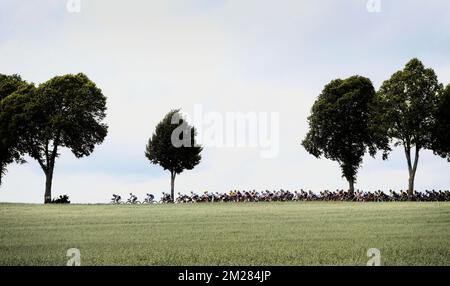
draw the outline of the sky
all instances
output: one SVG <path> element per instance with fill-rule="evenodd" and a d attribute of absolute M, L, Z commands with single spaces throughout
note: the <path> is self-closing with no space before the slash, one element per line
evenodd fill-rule
<path fill-rule="evenodd" d="M 224 192 L 234 189 L 310 189 L 315 190 L 348 188 L 337 163 L 326 159 L 317 159 L 306 152 L 300 144 L 307 132 L 307 118 L 313 103 L 325 85 L 333 79 L 344 78 L 357 74 L 370 78 L 376 89 L 396 71 L 402 69 L 411 58 L 417 57 L 428 67 L 433 68 L 443 84 L 450 84 L 450 0 L 380 0 L 378 9 L 368 9 L 366 0 L 291 0 L 270 1 L 260 0 L 202 0 L 130 1 L 80 0 L 80 6 L 70 0 L 15 1 L 0 0 L 0 74 L 21 74 L 25 80 L 39 84 L 57 75 L 83 72 L 101 88 L 107 99 L 109 133 L 103 144 L 98 146 L 90 157 L 77 159 L 65 148 L 56 162 L 52 197 L 67 193 L 74 203 L 108 203 L 113 193 L 127 197 L 131 191 L 141 199 L 149 192 L 158 196 L 170 190 L 170 174 L 159 166 L 151 165 L 144 155 L 145 147 L 156 125 L 170 109 L 181 108 L 186 114 L 193 114 L 196 106 L 201 106 L 204 113 L 224 114 L 237 112 L 279 114 L 276 137 L 279 147 L 276 156 L 263 158 L 258 147 L 206 147 L 202 153 L 202 161 L 195 169 L 183 172 L 176 179 L 175 192 Z M 407 188 L 408 171 L 402 147 L 396 147 L 387 161 L 366 156 L 358 173 L 356 188 L 368 191 Z M 33 159 L 27 158 L 28 164 L 10 165 L 0 190 L 0 202 L 43 203 L 45 175 Z M 450 163 L 428 151 L 422 151 L 416 177 L 416 189 L 450 189 Z"/>

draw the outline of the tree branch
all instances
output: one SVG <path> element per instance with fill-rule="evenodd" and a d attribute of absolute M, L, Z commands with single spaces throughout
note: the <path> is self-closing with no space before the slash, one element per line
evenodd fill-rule
<path fill-rule="evenodd" d="M 412 170 L 411 157 L 411 152 L 410 154 L 411 149 L 410 147 L 409 140 L 405 146 L 404 144 L 404 148 L 407 161 L 408 169 L 408 170 L 411 175 Z"/>
<path fill-rule="evenodd" d="M 413 170 L 412 170 L 414 175 L 415 175 L 417 168 L 419 156 L 419 154 L 420 146 L 419 148 L 416 144 L 415 151 L 415 157 L 414 161 Z"/>
<path fill-rule="evenodd" d="M 51 157 L 50 168 L 53 169 L 55 163 L 55 159 L 57 154 L 57 150 L 60 139 L 60 130 L 58 130 L 55 140 L 53 142 L 53 149 L 51 155 Z"/>
<path fill-rule="evenodd" d="M 30 151 L 30 155 L 37 160 L 39 164 L 45 173 L 47 173 L 48 169 L 48 168 L 45 164 L 42 159 L 39 151 L 37 150 L 36 149 L 32 143 L 29 138 L 26 138 L 26 142 Z M 47 162 L 48 164 L 48 161 Z"/>

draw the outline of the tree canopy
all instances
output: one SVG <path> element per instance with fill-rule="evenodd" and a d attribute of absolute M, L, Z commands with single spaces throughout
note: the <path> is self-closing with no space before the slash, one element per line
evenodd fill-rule
<path fill-rule="evenodd" d="M 372 127 L 371 120 L 376 104 L 375 90 L 370 79 L 359 76 L 353 76 L 346 79 L 337 79 L 332 81 L 326 85 L 311 109 L 311 114 L 308 118 L 309 130 L 302 144 L 307 151 L 319 159 L 322 155 L 326 158 L 338 162 L 342 171 L 342 176 L 346 178 L 349 183 L 350 192 L 353 192 L 357 171 L 361 164 L 364 154 L 368 151 L 370 155 L 374 156 L 379 148 L 387 149 L 387 143 L 386 139 L 378 135 L 375 128 Z"/>
<path fill-rule="evenodd" d="M 178 108 L 170 111 L 156 127 L 155 131 L 149 140 L 146 149 L 145 156 L 149 159 L 151 163 L 159 165 L 165 170 L 169 170 L 171 174 L 171 199 L 174 200 L 174 184 L 175 176 L 186 170 L 190 170 L 200 163 L 202 147 L 197 145 L 195 140 L 196 132 L 195 128 L 187 123 L 183 118 Z"/>
<path fill-rule="evenodd" d="M 407 161 L 409 174 L 409 178 L 408 195 L 412 198 L 414 189 L 414 181 L 419 158 L 419 153 L 421 149 L 433 149 L 433 130 L 435 130 L 436 117 L 435 116 L 439 101 L 439 96 L 442 91 L 442 84 L 439 83 L 436 75 L 433 69 L 429 68 L 425 68 L 421 61 L 414 58 L 407 63 L 404 69 L 394 73 L 389 80 L 384 81 L 378 93 L 381 104 L 378 120 L 380 125 L 389 139 L 394 141 L 395 146 L 403 146 Z"/>
<path fill-rule="evenodd" d="M 85 75 L 81 73 L 74 75 L 70 74 L 61 76 L 57 76 L 43 83 L 36 87 L 32 84 L 23 84 L 13 93 L 2 100 L 0 114 L 3 124 L 9 126 L 9 130 L 15 130 L 14 134 L 9 132 L 6 137 L 10 140 L 18 141 L 17 155 L 26 153 L 38 162 L 46 176 L 46 182 L 44 202 L 51 203 L 51 189 L 56 158 L 58 157 L 60 148 L 67 147 L 78 158 L 89 155 L 93 152 L 95 145 L 102 143 L 107 134 L 107 125 L 102 122 L 106 114 L 106 99 L 101 90 Z"/>
<path fill-rule="evenodd" d="M 21 79 L 20 75 L 6 75 L 0 74 L 0 186 L 2 182 L 2 178 L 5 174 L 7 165 L 14 162 L 23 162 L 22 156 L 23 152 L 20 147 L 19 129 L 17 129 L 17 123 L 20 118 L 17 115 L 11 108 L 10 103 L 10 96 L 20 90 L 28 87 L 27 83 Z"/>
<path fill-rule="evenodd" d="M 435 125 L 433 129 L 432 140 L 432 149 L 434 153 L 442 157 L 442 158 L 446 158 L 450 163 L 450 83 L 442 92 L 440 96 L 439 95 L 438 105 L 435 116 Z"/>

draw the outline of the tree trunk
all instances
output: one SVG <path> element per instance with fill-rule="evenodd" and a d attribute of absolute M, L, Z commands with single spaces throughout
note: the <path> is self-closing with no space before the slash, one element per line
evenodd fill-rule
<path fill-rule="evenodd" d="M 173 171 L 171 171 L 171 201 L 174 202 L 174 185 L 176 173 Z"/>
<path fill-rule="evenodd" d="M 408 200 L 413 200 L 414 196 L 414 180 L 415 174 L 410 173 L 408 181 Z"/>
<path fill-rule="evenodd" d="M 44 202 L 45 204 L 50 203 L 51 203 L 51 193 L 52 185 L 53 173 L 53 169 L 49 169 L 46 173 L 46 180 L 45 189 Z"/>
<path fill-rule="evenodd" d="M 354 180 L 352 179 L 350 179 L 348 180 L 349 184 L 349 194 L 352 198 L 354 195 Z"/>
<path fill-rule="evenodd" d="M 416 146 L 415 149 L 415 153 L 414 162 L 412 162 L 411 153 L 411 149 L 409 145 L 409 143 L 405 148 L 405 152 L 407 160 L 409 174 L 408 185 L 408 192 L 407 190 L 408 200 L 410 201 L 414 200 L 414 184 L 415 176 L 417 168 L 419 156 L 419 152 L 420 148 Z"/>

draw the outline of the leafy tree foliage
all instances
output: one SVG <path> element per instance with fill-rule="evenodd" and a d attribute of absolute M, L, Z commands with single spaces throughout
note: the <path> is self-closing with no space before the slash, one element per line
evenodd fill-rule
<path fill-rule="evenodd" d="M 88 156 L 93 152 L 95 145 L 102 143 L 107 134 L 107 125 L 101 122 L 105 118 L 106 106 L 106 98 L 101 91 L 88 77 L 81 73 L 74 75 L 57 76 L 35 88 L 34 85 L 29 85 L 17 91 L 8 97 L 2 114 L 8 118 L 10 126 L 19 132 L 20 140 L 20 151 L 29 155 L 37 161 L 46 175 L 46 181 L 44 203 L 51 203 L 51 190 L 56 158 L 59 156 L 59 150 L 64 147 L 69 148 L 76 157 Z"/>
<path fill-rule="evenodd" d="M 21 79 L 20 75 L 6 75 L 0 74 L 0 184 L 1 186 L 3 176 L 6 172 L 7 165 L 14 162 L 24 162 L 22 158 L 23 151 L 22 153 L 20 146 L 20 140 L 18 130 L 14 125 L 13 121 L 17 121 L 19 119 L 14 112 L 10 112 L 8 102 L 10 102 L 8 97 L 23 88 L 27 87 L 27 83 Z"/>
<path fill-rule="evenodd" d="M 349 190 L 353 194 L 357 171 L 361 164 L 364 155 L 368 150 L 370 155 L 374 156 L 379 148 L 387 149 L 387 140 L 377 133 L 376 124 L 372 128 L 371 118 L 375 108 L 376 94 L 374 88 L 370 79 L 359 76 L 353 76 L 346 79 L 336 79 L 327 84 L 312 107 L 311 114 L 308 118 L 309 126 L 309 130 L 302 144 L 307 151 L 319 159 L 322 155 L 326 158 L 338 162 L 342 171 L 342 176 L 346 178 L 349 183 Z"/>
<path fill-rule="evenodd" d="M 379 114 L 379 123 L 389 139 L 394 140 L 395 146 L 403 146 L 407 161 L 409 175 L 408 196 L 413 199 L 414 181 L 418 163 L 420 150 L 425 149 L 433 150 L 433 132 L 435 124 L 435 116 L 438 106 L 439 98 L 442 88 L 433 69 L 425 68 L 421 61 L 414 58 L 408 62 L 403 70 L 398 71 L 392 75 L 390 79 L 385 81 L 382 85 L 379 91 L 379 96 L 382 107 Z"/>
<path fill-rule="evenodd" d="M 160 165 L 165 170 L 169 170 L 171 175 L 171 200 L 174 201 L 174 183 L 176 175 L 184 171 L 193 169 L 200 161 L 202 148 L 196 144 L 195 138 L 196 132 L 195 127 L 189 125 L 182 117 L 179 109 L 171 110 L 156 127 L 155 131 L 149 140 L 146 149 L 145 156 L 149 159 L 151 163 Z"/>
<path fill-rule="evenodd" d="M 438 106 L 435 117 L 435 126 L 433 130 L 432 139 L 432 149 L 434 153 L 442 157 L 442 158 L 446 158 L 450 163 L 450 83 L 443 91 L 440 97 L 439 96 Z"/>

